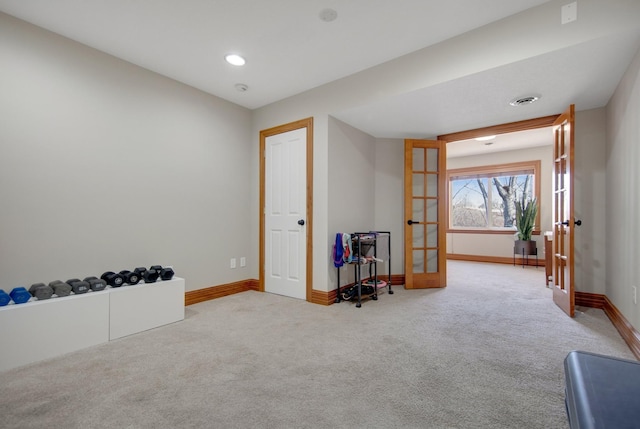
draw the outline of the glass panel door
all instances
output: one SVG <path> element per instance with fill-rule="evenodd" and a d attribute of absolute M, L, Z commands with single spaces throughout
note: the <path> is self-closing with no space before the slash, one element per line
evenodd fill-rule
<path fill-rule="evenodd" d="M 442 287 L 446 285 L 446 260 L 444 212 L 444 190 L 446 170 L 445 142 L 421 140 L 405 140 L 405 283 L 407 288 Z"/>

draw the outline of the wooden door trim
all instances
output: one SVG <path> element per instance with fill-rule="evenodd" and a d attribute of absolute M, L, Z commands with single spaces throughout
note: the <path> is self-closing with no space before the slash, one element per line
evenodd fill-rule
<path fill-rule="evenodd" d="M 264 292 L 265 284 L 265 200 L 265 188 L 266 160 L 265 153 L 266 139 L 268 137 L 303 128 L 306 128 L 306 212 L 306 279 L 306 301 L 311 301 L 313 286 L 313 255 L 312 251 L 313 247 L 313 155 L 313 117 L 300 120 L 260 131 L 260 145 L 259 149 L 260 167 L 260 198 L 259 257 L 259 283 L 258 290 Z"/>
<path fill-rule="evenodd" d="M 486 136 L 489 135 L 496 135 L 515 132 L 537 129 L 540 128 L 551 127 L 560 115 L 560 114 L 508 123 L 481 128 L 447 134 L 441 135 L 436 138 L 439 140 L 443 140 L 447 142 L 452 142 Z"/>

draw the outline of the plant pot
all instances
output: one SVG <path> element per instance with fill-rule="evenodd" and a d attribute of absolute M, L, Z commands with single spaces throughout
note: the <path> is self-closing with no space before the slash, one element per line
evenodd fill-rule
<path fill-rule="evenodd" d="M 514 244 L 514 254 L 525 255 L 537 255 L 536 241 L 532 240 L 528 241 L 522 240 L 516 240 Z"/>

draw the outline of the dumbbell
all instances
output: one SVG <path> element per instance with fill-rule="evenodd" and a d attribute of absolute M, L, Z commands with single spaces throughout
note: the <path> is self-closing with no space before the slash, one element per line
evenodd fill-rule
<path fill-rule="evenodd" d="M 16 305 L 17 304 L 22 304 L 28 302 L 31 298 L 31 294 L 23 287 L 17 287 L 13 288 L 9 295 Z"/>
<path fill-rule="evenodd" d="M 91 277 L 86 277 L 83 281 L 88 283 L 91 290 L 96 291 L 100 291 L 104 290 L 107 286 L 107 282 L 94 276 L 89 276 Z"/>
<path fill-rule="evenodd" d="M 147 268 L 143 267 L 138 267 L 134 269 L 133 272 L 137 274 L 139 279 L 143 281 L 144 275 L 147 271 Z"/>
<path fill-rule="evenodd" d="M 152 283 L 157 281 L 160 275 L 160 271 L 162 270 L 162 267 L 158 265 L 154 265 L 149 268 L 143 275 L 143 280 L 144 278 L 145 283 Z"/>
<path fill-rule="evenodd" d="M 66 281 L 66 283 L 70 285 L 75 295 L 76 294 L 83 294 L 89 291 L 90 287 L 89 283 L 78 279 L 71 279 Z"/>
<path fill-rule="evenodd" d="M 123 278 L 123 282 L 128 284 L 131 285 L 135 285 L 139 283 L 141 279 L 139 275 L 135 272 L 133 272 L 126 270 L 124 270 L 119 273 Z"/>
<path fill-rule="evenodd" d="M 29 292 L 31 295 L 39 300 L 43 300 L 50 299 L 53 294 L 53 288 L 43 283 L 37 283 L 30 286 Z"/>
<path fill-rule="evenodd" d="M 168 267 L 164 268 L 162 268 L 160 272 L 160 276 L 161 280 L 165 281 L 167 280 L 171 280 L 174 275 L 174 272 L 172 268 Z"/>
<path fill-rule="evenodd" d="M 4 290 L 0 289 L 0 307 L 8 305 L 11 300 L 11 298 Z"/>
<path fill-rule="evenodd" d="M 55 280 L 55 281 L 50 282 L 49 285 L 53 290 L 55 295 L 59 297 L 62 297 L 69 296 L 72 289 L 70 285 L 59 280 Z"/>
<path fill-rule="evenodd" d="M 103 273 L 101 277 L 101 279 L 105 280 L 109 286 L 114 287 L 118 287 L 122 286 L 124 280 L 122 275 L 119 274 L 114 272 L 108 271 L 104 273 Z"/>

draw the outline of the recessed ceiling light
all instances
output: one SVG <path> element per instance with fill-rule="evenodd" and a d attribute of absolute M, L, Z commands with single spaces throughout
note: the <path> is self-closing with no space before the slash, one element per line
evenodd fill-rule
<path fill-rule="evenodd" d="M 225 60 L 230 64 L 237 66 L 241 66 L 245 65 L 246 61 L 242 56 L 235 54 L 228 54 L 225 56 Z"/>
<path fill-rule="evenodd" d="M 333 9 L 329 8 L 325 8 L 327 9 L 323 9 L 319 14 L 319 17 L 322 21 L 327 22 L 331 22 L 337 19 L 337 11 Z"/>
<path fill-rule="evenodd" d="M 527 104 L 531 104 L 535 102 L 541 98 L 541 96 L 539 95 L 531 95 L 527 96 L 521 97 L 514 98 L 516 99 L 511 100 L 509 104 L 513 106 L 518 106 Z"/>
<path fill-rule="evenodd" d="M 480 141 L 486 141 L 494 139 L 497 136 L 495 135 L 489 135 L 491 136 L 486 136 L 475 138 L 475 140 Z"/>

